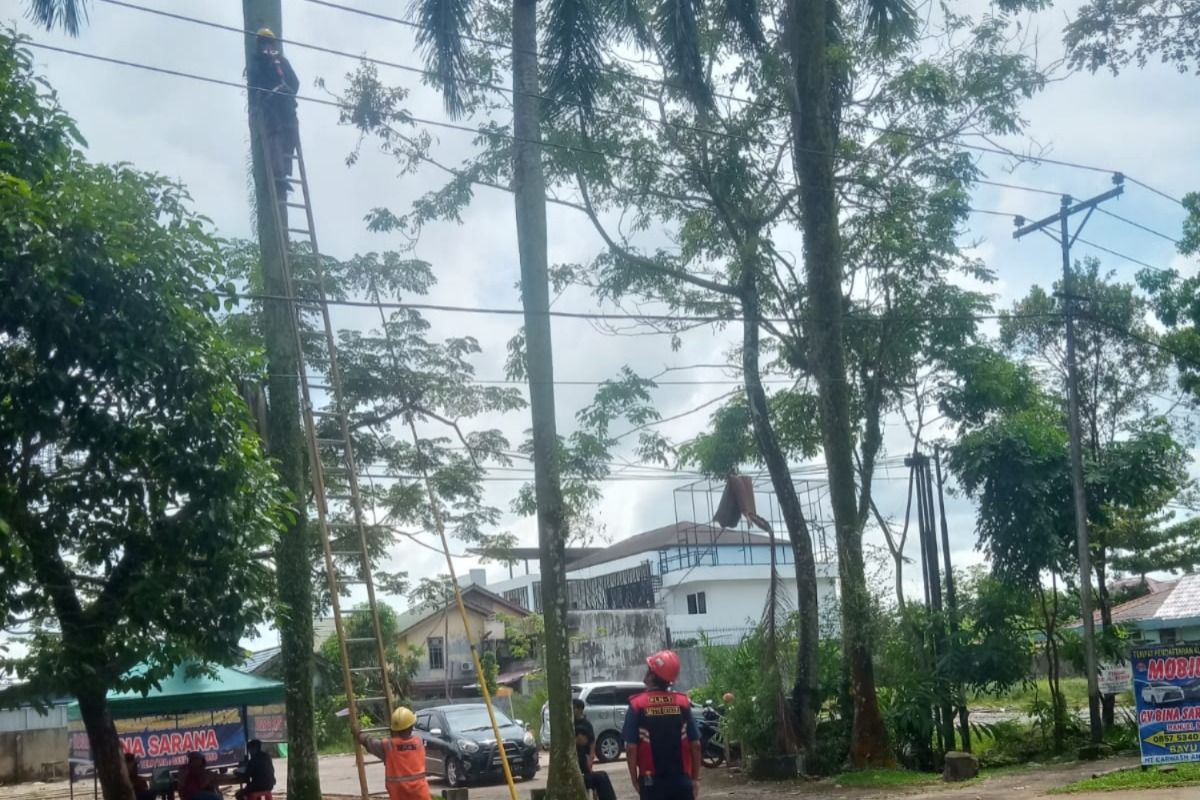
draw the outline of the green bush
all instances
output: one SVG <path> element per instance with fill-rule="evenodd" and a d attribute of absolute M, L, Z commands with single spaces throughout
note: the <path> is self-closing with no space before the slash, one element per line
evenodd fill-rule
<path fill-rule="evenodd" d="M 513 717 L 520 720 L 529 725 L 535 737 L 540 739 L 542 720 L 542 708 L 548 698 L 548 691 L 544 684 L 539 682 L 535 686 L 529 695 L 515 694 L 511 696 Z"/>

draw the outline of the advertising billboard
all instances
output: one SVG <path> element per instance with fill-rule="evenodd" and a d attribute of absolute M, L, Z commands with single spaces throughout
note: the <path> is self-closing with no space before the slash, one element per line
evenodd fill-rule
<path fill-rule="evenodd" d="M 117 719 L 113 721 L 123 750 L 137 756 L 142 772 L 152 771 L 161 767 L 176 769 L 185 763 L 187 754 L 194 751 L 203 754 L 210 765 L 235 765 L 244 757 L 246 742 L 245 730 L 239 708 L 174 715 L 151 716 Z M 89 766 L 92 762 L 88 737 L 80 719 L 69 722 L 69 760 L 74 765 Z M 78 777 L 89 773 L 89 769 L 76 769 L 73 774 Z"/>
<path fill-rule="evenodd" d="M 1131 651 L 1131 662 L 1133 669 L 1133 685 L 1143 765 L 1152 765 L 1200 761 L 1200 644 L 1179 644 L 1134 647 Z"/>

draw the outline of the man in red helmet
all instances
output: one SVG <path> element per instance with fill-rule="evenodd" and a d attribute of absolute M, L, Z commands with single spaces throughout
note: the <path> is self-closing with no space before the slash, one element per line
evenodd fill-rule
<path fill-rule="evenodd" d="M 691 714 L 691 704 L 687 695 L 670 691 L 669 687 L 680 675 L 680 662 L 677 653 L 664 650 L 647 657 L 646 661 L 648 669 L 644 679 L 647 691 L 631 698 L 623 729 L 623 737 L 626 744 L 630 777 L 642 800 L 693 800 L 699 796 L 701 756 L 700 733 Z"/>

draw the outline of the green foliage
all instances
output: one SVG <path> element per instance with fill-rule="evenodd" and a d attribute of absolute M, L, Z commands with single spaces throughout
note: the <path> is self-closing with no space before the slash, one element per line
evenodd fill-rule
<path fill-rule="evenodd" d="M 494 698 L 498 689 L 497 679 L 499 672 L 499 664 L 496 656 L 494 652 L 487 650 L 480 655 L 480 660 L 484 681 L 490 696 Z"/>
<path fill-rule="evenodd" d="M 225 280 L 220 249 L 178 185 L 128 167 L 93 165 L 74 147 L 82 143 L 73 124 L 32 69 L 32 57 L 8 30 L 0 38 L 0 241 L 0 593 L 0 628 L 29 630 L 27 654 L 4 660 L 4 670 L 27 682 L 22 690 L 35 698 L 67 693 L 101 699 L 109 688 L 145 690 L 186 658 L 229 664 L 242 658 L 239 640 L 265 619 L 273 586 L 270 569 L 256 553 L 272 544 L 282 517 L 282 497 L 235 385 L 248 363 L 244 353 L 229 344 L 212 318 L 218 304 L 211 289 Z M 140 661 L 149 667 L 135 676 L 127 672 Z"/>
<path fill-rule="evenodd" d="M 1167 768 L 1152 768 L 1144 771 L 1137 767 L 1133 767 L 1091 778 L 1081 780 L 1053 790 L 1050 794 L 1064 794 L 1127 791 L 1148 791 L 1190 786 L 1200 784 L 1200 764 L 1188 764 L 1184 763 Z"/>
<path fill-rule="evenodd" d="M 545 632 L 544 627 L 544 616 L 537 614 L 532 614 L 522 617 L 512 616 L 498 612 L 497 618 L 501 620 L 505 627 L 505 641 L 512 658 L 520 660 L 539 659 Z"/>
<path fill-rule="evenodd" d="M 511 534 L 498 530 L 503 512 L 486 501 L 483 479 L 489 466 L 511 466 L 509 443 L 497 428 L 471 427 L 468 420 L 490 414 L 502 414 L 524 408 L 522 393 L 515 388 L 479 385 L 473 361 L 483 350 L 473 337 L 449 337 L 438 342 L 429 337 L 430 324 L 420 313 L 408 308 L 370 311 L 380 319 L 373 330 L 338 330 L 338 360 L 357 464 L 400 478 L 369 481 L 359 487 L 372 524 L 366 526 L 368 553 L 374 565 L 403 538 L 418 536 L 432 526 L 433 509 L 422 475 L 428 472 L 438 510 L 450 537 L 499 555 L 514 542 Z M 428 292 L 435 281 L 431 264 L 394 252 L 360 254 L 344 260 L 325 256 L 321 266 L 327 295 L 389 303 Z M 229 332 L 251 347 L 262 341 L 263 309 L 261 301 L 227 309 L 223 322 Z M 312 381 L 330 383 L 328 356 L 318 334 L 323 323 L 318 313 L 301 314 L 307 361 Z M 237 282 L 254 288 L 260 274 L 258 246 L 247 242 L 231 242 L 223 252 Z M 332 549 L 341 572 L 356 577 L 361 571 L 356 528 L 344 525 L 333 528 Z M 331 495 L 348 495 L 339 447 L 328 447 L 321 454 L 326 463 L 326 483 Z M 314 264 L 303 247 L 292 258 L 299 294 L 313 291 Z M 375 582 L 392 594 L 405 594 L 410 587 L 406 574 L 375 573 Z M 335 417 L 318 418 L 318 435 L 329 440 L 341 437 Z M 348 503 L 333 502 L 333 521 L 344 523 L 353 519 Z M 322 554 L 313 550 L 313 572 L 324 573 Z M 417 428 L 416 442 L 409 431 L 410 421 Z M 325 587 L 323 574 L 313 584 Z"/>
<path fill-rule="evenodd" d="M 1079 9 L 1074 19 L 1066 25 L 1065 36 L 1069 62 L 1073 68 L 1086 68 L 1094 72 L 1105 67 L 1115 74 L 1132 63 L 1141 68 L 1154 58 L 1185 73 L 1200 66 L 1200 23 L 1189 0 L 1094 0 Z"/>
<path fill-rule="evenodd" d="M 859 788 L 868 789 L 872 788 L 901 787 L 935 783 L 939 778 L 926 772 L 913 771 L 904 769 L 868 769 L 843 772 L 833 777 L 833 782 L 840 787 Z"/>
<path fill-rule="evenodd" d="M 382 640 L 385 644 L 386 675 L 396 702 L 402 704 L 412 697 L 412 680 L 419 670 L 423 650 L 410 645 L 402 648 L 399 643 L 398 615 L 392 607 L 380 602 L 378 610 Z M 358 697 L 383 695 L 383 673 L 370 667 L 379 667 L 378 648 L 374 641 L 352 641 L 347 644 L 347 654 L 351 667 L 360 670 L 354 674 L 355 693 Z M 337 637 L 331 637 L 322 644 L 319 655 L 322 661 L 321 670 L 324 679 L 319 697 L 340 692 L 344 702 L 343 678 L 341 672 L 341 656 Z M 345 635 L 348 640 L 375 638 L 374 623 L 367 604 L 359 604 L 350 609 L 343 609 Z M 381 721 L 383 714 L 382 704 L 372 708 L 360 708 L 360 712 Z"/>

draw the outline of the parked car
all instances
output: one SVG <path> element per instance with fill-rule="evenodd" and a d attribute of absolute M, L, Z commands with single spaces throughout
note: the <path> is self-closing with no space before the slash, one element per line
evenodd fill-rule
<path fill-rule="evenodd" d="M 593 682 L 572 685 L 572 695 L 585 701 L 584 715 L 592 724 L 595 731 L 597 760 L 606 763 L 619 759 L 625 748 L 621 733 L 630 697 L 646 690 L 641 682 Z M 541 744 L 548 749 L 551 739 L 548 703 L 542 709 Z"/>
<path fill-rule="evenodd" d="M 474 781 L 503 776 L 499 750 L 486 707 L 482 703 L 438 706 L 417 711 L 416 733 L 424 740 L 426 748 L 426 769 L 429 776 L 441 776 L 449 787 L 458 787 Z M 514 775 L 529 780 L 535 776 L 539 768 L 539 754 L 533 735 L 499 711 L 494 710 L 510 768 Z"/>
<path fill-rule="evenodd" d="M 1161 705 L 1182 702 L 1185 698 L 1184 690 L 1176 685 L 1163 682 L 1149 682 L 1142 688 L 1141 695 L 1143 702 L 1149 705 Z"/>

